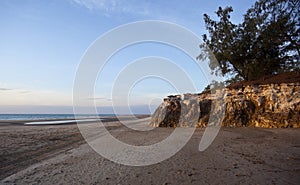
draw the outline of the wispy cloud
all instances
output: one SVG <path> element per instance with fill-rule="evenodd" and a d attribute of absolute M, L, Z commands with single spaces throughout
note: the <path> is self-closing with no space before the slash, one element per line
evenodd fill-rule
<path fill-rule="evenodd" d="M 4 88 L 0 88 L 0 91 L 7 91 L 12 90 L 14 89 Z"/>
<path fill-rule="evenodd" d="M 32 92 L 30 91 L 25 89 L 21 89 L 9 88 L 2 88 L 4 87 L 0 88 L 0 92 L 4 92 L 3 93 L 7 92 L 11 93 L 12 92 L 18 94 L 16 93 L 24 94 Z"/>
<path fill-rule="evenodd" d="M 19 91 L 19 93 L 24 94 L 31 93 L 31 91 L 27 90 L 21 90 L 23 91 Z"/>
<path fill-rule="evenodd" d="M 131 0 L 71 0 L 72 3 L 82 6 L 92 11 L 96 11 L 98 10 L 102 11 L 103 14 L 107 16 L 111 16 L 111 14 L 119 13 L 122 14 L 124 13 L 129 14 L 135 14 L 142 15 L 146 16 L 149 15 L 149 3 L 145 2 L 141 3 L 141 1 Z"/>
<path fill-rule="evenodd" d="M 90 101 L 99 100 L 112 101 L 112 99 L 103 97 L 96 97 L 94 98 L 86 98 L 86 100 L 92 100 Z"/>
<path fill-rule="evenodd" d="M 136 18 L 141 19 L 152 19 L 168 21 L 179 24 L 184 25 L 188 25 L 195 24 L 193 22 L 194 18 L 200 16 L 197 7 L 186 7 L 187 2 L 183 1 L 152 1 L 130 0 L 68 0 L 73 4 L 81 6 L 86 8 L 93 12 L 97 12 L 105 16 L 110 17 L 116 16 L 118 18 L 123 17 L 119 15 L 130 15 Z"/>
<path fill-rule="evenodd" d="M 72 95 L 68 93 L 62 92 L 53 91 L 41 90 L 34 90 L 20 89 L 16 89 L 0 88 L 0 92 L 1 96 L 0 106 L 3 105 L 3 106 L 12 105 L 18 106 L 19 105 L 72 105 Z"/>

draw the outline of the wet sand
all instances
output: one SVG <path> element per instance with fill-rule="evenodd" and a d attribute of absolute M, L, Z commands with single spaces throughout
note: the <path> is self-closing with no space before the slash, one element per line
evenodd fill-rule
<path fill-rule="evenodd" d="M 0 126 L 0 141 L 1 145 L 0 156 L 0 184 L 142 184 L 260 184 L 300 184 L 300 129 L 273 129 L 251 128 L 222 128 L 211 146 L 203 152 L 199 152 L 198 148 L 204 129 L 199 128 L 185 147 L 172 157 L 159 163 L 148 166 L 138 167 L 127 166 L 114 163 L 97 154 L 84 140 L 75 124 L 47 126 L 26 126 L 10 124 Z M 139 132 L 122 127 L 117 121 L 109 122 L 107 128 L 113 136 L 124 142 L 136 145 L 149 145 L 165 138 L 174 130 L 170 128 L 158 128 L 149 132 Z"/>

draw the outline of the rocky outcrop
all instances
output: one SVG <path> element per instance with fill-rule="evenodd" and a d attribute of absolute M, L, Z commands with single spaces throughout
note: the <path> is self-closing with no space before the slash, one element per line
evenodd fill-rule
<path fill-rule="evenodd" d="M 214 124 L 217 122 L 221 122 L 224 127 L 239 127 L 243 126 L 273 128 L 285 128 L 290 127 L 295 128 L 300 127 L 300 83 L 282 83 L 280 84 L 269 84 L 259 85 L 253 84 L 239 87 L 239 88 L 227 88 L 216 90 L 215 92 L 209 91 L 198 94 L 184 94 L 183 100 L 180 95 L 170 96 L 164 99 L 164 101 L 157 109 L 153 115 L 150 125 L 157 127 L 204 127 L 208 124 Z"/>

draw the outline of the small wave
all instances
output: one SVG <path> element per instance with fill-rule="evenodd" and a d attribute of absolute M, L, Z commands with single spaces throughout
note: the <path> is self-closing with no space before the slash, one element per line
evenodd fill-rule
<path fill-rule="evenodd" d="M 68 124 L 73 123 L 88 122 L 98 121 L 100 119 L 84 119 L 80 120 L 66 120 L 50 121 L 43 121 L 31 122 L 27 122 L 23 124 L 25 125 L 53 125 Z"/>

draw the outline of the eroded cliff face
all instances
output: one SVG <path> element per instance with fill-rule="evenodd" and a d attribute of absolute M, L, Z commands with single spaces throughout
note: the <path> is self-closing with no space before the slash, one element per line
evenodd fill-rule
<path fill-rule="evenodd" d="M 280 84 L 256 85 L 248 85 L 234 89 L 226 88 L 212 92 L 206 92 L 199 94 L 185 94 L 183 100 L 180 95 L 166 97 L 163 103 L 159 106 L 153 115 L 150 125 L 157 127 L 205 127 L 208 123 L 211 124 L 222 123 L 222 126 L 229 127 L 239 127 L 243 126 L 273 128 L 286 128 L 290 127 L 295 128 L 300 127 L 300 83 L 282 83 Z"/>

